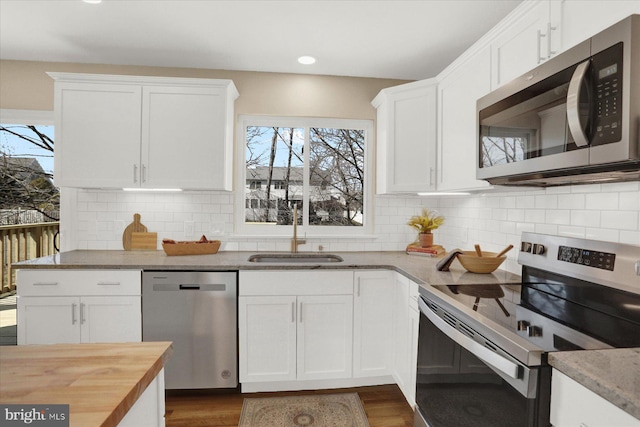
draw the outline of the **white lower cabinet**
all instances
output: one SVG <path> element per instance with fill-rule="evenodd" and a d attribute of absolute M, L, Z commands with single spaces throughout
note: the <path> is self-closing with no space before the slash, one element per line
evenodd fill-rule
<path fill-rule="evenodd" d="M 349 271 L 328 272 L 280 271 L 241 271 L 239 286 L 239 374 L 241 383 L 275 381 L 310 380 L 352 378 L 353 310 L 353 273 Z"/>
<path fill-rule="evenodd" d="M 353 357 L 353 376 L 357 378 L 390 375 L 393 350 L 393 306 L 391 302 L 394 296 L 395 278 L 395 272 L 382 270 L 356 272 L 354 283 L 354 328 Z"/>
<path fill-rule="evenodd" d="M 551 405 L 550 422 L 555 427 L 608 427 L 612 426 L 621 427 L 640 427 L 640 420 L 631 415 L 598 395 L 556 369 L 553 369 L 552 376 Z"/>
<path fill-rule="evenodd" d="M 18 287 L 17 314 L 17 344 L 39 344 L 97 342 L 140 342 L 142 337 L 141 300 L 141 271 L 101 270 L 76 270 L 72 271 L 52 270 L 19 270 L 17 278 Z"/>
<path fill-rule="evenodd" d="M 239 299 L 238 316 L 239 314 L 240 382 L 296 380 L 296 337 L 297 331 L 296 312 L 296 296 L 241 296 Z"/>

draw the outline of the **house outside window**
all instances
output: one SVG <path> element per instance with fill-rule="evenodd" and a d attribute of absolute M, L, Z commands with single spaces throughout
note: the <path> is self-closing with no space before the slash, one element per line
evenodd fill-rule
<path fill-rule="evenodd" d="M 279 118 L 256 116 L 240 116 L 238 133 L 240 137 L 237 169 L 242 175 L 235 181 L 245 183 L 244 188 L 236 188 L 236 230 L 239 234 L 278 235 L 290 235 L 293 222 L 293 208 L 297 205 L 299 230 L 312 237 L 330 235 L 355 236 L 371 233 L 367 216 L 370 212 L 371 186 L 367 174 L 370 158 L 369 139 L 372 134 L 372 122 L 363 120 L 304 118 Z M 261 203 L 246 202 L 260 199 Z M 257 181 L 264 185 L 256 186 Z"/>

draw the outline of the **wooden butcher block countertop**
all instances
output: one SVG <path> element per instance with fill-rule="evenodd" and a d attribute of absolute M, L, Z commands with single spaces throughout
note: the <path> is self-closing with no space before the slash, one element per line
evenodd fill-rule
<path fill-rule="evenodd" d="M 70 426 L 114 426 L 118 424 L 157 375 L 172 354 L 172 344 L 168 342 L 142 342 L 136 343 L 63 344 L 6 346 L 0 347 L 0 404 L 70 404 Z"/>

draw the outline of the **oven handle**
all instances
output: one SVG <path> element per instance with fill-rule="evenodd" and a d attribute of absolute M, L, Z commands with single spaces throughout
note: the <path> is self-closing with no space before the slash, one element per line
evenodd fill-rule
<path fill-rule="evenodd" d="M 443 320 L 428 307 L 424 301 L 420 297 L 419 302 L 420 311 L 439 329 L 454 341 L 483 361 L 508 376 L 514 379 L 518 379 L 520 370 L 518 365 L 490 350 L 453 328 Z"/>

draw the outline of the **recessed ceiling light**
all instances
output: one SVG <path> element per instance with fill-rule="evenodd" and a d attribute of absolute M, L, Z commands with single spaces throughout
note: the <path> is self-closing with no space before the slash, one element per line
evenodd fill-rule
<path fill-rule="evenodd" d="M 317 60 L 313 57 L 311 56 L 302 56 L 298 58 L 298 62 L 301 64 L 306 65 L 310 65 L 315 63 L 316 61 Z"/>
<path fill-rule="evenodd" d="M 83 0 L 83 2 L 91 4 L 98 4 L 102 2 L 102 0 Z"/>

